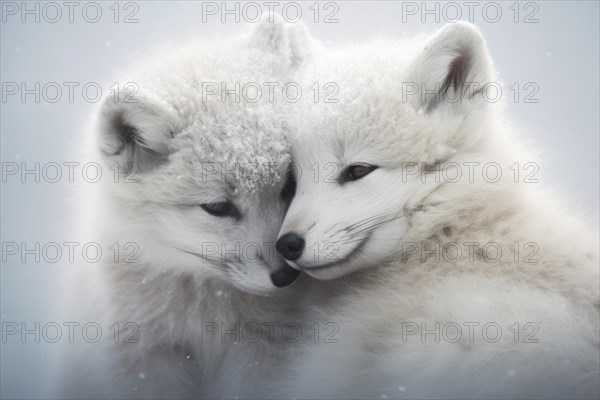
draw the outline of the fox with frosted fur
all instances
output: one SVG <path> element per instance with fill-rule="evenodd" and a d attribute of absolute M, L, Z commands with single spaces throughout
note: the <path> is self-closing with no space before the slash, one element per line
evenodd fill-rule
<path fill-rule="evenodd" d="M 103 339 L 96 343 L 76 343 L 65 345 L 59 393 L 70 398 L 230 398 L 244 395 L 252 386 L 271 377 L 285 355 L 288 344 L 281 332 L 281 323 L 301 321 L 290 306 L 303 296 L 302 285 L 282 291 L 299 276 L 275 251 L 275 240 L 294 190 L 286 173 L 290 161 L 288 108 L 280 96 L 270 97 L 266 91 L 257 102 L 221 92 L 248 84 L 285 83 L 293 80 L 305 57 L 303 27 L 287 25 L 279 18 L 262 20 L 242 37 L 161 50 L 136 62 L 137 67 L 120 76 L 119 83 L 134 82 L 136 87 L 107 97 L 98 109 L 89 159 L 97 161 L 110 178 L 84 189 L 82 219 L 76 222 L 89 231 L 81 240 L 98 242 L 109 255 L 100 262 L 67 272 L 65 320 L 98 323 L 103 330 Z M 108 250 L 116 242 L 121 247 L 116 261 Z M 267 324 L 280 328 L 271 334 Z M 118 171 L 118 179 L 112 180 L 113 171 Z"/>
<path fill-rule="evenodd" d="M 307 345 L 301 357 L 297 357 L 276 387 L 289 387 L 281 396 L 334 398 L 599 398 L 599 287 L 598 236 L 558 200 L 556 195 L 515 177 L 511 167 L 533 161 L 514 127 L 508 124 L 492 90 L 495 74 L 484 40 L 475 26 L 463 22 L 446 26 L 427 39 L 403 43 L 381 40 L 365 45 L 325 51 L 305 71 L 306 81 L 335 81 L 339 87 L 338 103 L 306 103 L 299 135 L 292 137 L 293 160 L 297 170 L 297 191 L 284 220 L 277 246 L 291 266 L 331 285 L 329 298 L 314 298 L 313 319 L 318 314 L 339 324 L 338 343 Z M 481 168 L 488 163 L 496 165 L 484 175 Z M 469 174 L 469 165 L 480 167 Z"/>

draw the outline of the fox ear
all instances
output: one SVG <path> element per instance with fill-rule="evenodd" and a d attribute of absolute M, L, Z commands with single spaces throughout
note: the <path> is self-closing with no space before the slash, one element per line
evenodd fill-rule
<path fill-rule="evenodd" d="M 305 24 L 300 21 L 295 23 L 288 23 L 279 15 L 273 14 L 264 17 L 254 26 L 250 34 L 250 41 L 252 45 L 259 47 L 279 57 L 282 61 L 287 69 L 293 70 L 298 68 L 311 57 L 314 45 L 309 32 Z"/>
<path fill-rule="evenodd" d="M 298 68 L 312 57 L 315 50 L 316 43 L 312 38 L 308 29 L 303 22 L 300 21 L 292 25 L 288 26 L 289 41 L 290 47 L 290 59 L 292 68 Z"/>
<path fill-rule="evenodd" d="M 480 105 L 483 99 L 481 92 L 492 79 L 492 63 L 482 36 L 475 26 L 466 22 L 457 22 L 444 27 L 434 34 L 428 41 L 423 51 L 412 66 L 410 82 L 418 92 L 410 97 L 416 107 L 427 112 L 432 112 L 438 109 L 451 109 L 456 112 L 467 112 L 475 105 Z"/>
<path fill-rule="evenodd" d="M 168 147 L 169 142 L 179 130 L 175 112 L 166 105 L 159 101 L 146 96 L 133 95 L 125 93 L 115 98 L 114 96 L 107 97 L 102 104 L 97 121 L 97 137 L 99 149 L 103 157 L 112 162 L 117 162 L 121 171 L 128 171 L 134 168 L 140 172 L 146 172 L 166 161 L 169 154 Z"/>

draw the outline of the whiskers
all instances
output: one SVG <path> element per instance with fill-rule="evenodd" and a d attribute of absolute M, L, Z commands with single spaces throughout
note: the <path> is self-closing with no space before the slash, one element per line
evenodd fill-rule
<path fill-rule="evenodd" d="M 217 257 L 211 256 L 196 252 L 182 249 L 177 247 L 173 247 L 182 252 L 196 256 L 218 268 L 223 271 L 228 271 L 230 268 L 227 262 Z"/>
<path fill-rule="evenodd" d="M 350 243 L 354 241 L 360 241 L 365 235 L 382 226 L 404 217 L 404 214 L 392 213 L 382 213 L 377 215 L 369 217 L 339 230 L 332 235 L 333 236 L 343 233 L 338 243 Z"/>

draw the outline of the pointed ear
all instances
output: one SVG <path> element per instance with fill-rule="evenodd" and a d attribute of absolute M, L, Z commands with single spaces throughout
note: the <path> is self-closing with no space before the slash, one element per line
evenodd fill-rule
<path fill-rule="evenodd" d="M 280 15 L 271 15 L 264 17 L 256 23 L 251 32 L 249 38 L 251 44 L 277 56 L 286 68 L 292 70 L 298 68 L 310 58 L 313 50 L 314 43 L 305 24 L 300 21 L 295 23 L 288 23 Z"/>
<path fill-rule="evenodd" d="M 438 110 L 450 110 L 461 113 L 468 113 L 475 107 L 481 107 L 485 101 L 482 96 L 482 91 L 492 78 L 492 63 L 482 36 L 474 25 L 464 22 L 457 22 L 444 27 L 434 34 L 427 42 L 424 49 L 412 66 L 409 83 L 416 86 L 418 93 L 409 97 L 415 107 L 430 112 Z"/>
<path fill-rule="evenodd" d="M 112 96 L 107 97 L 101 106 L 97 121 L 97 134 L 98 146 L 102 156 L 110 162 L 117 162 L 121 171 L 129 171 L 133 168 L 140 172 L 146 172 L 166 161 L 169 154 L 168 143 L 181 128 L 175 111 L 162 102 L 149 96 L 133 95 L 129 93 L 123 93 L 116 98 Z"/>
<path fill-rule="evenodd" d="M 312 37 L 307 27 L 303 22 L 300 21 L 288 26 L 290 48 L 291 64 L 292 68 L 299 68 L 313 57 L 317 45 L 316 42 Z"/>

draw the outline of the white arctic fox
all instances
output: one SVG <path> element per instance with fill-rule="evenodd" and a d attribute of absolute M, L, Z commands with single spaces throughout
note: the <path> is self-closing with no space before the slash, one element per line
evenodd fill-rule
<path fill-rule="evenodd" d="M 261 85 L 289 82 L 303 59 L 302 28 L 288 26 L 279 19 L 261 21 L 251 34 L 235 39 L 158 52 L 155 57 L 145 57 L 129 75 L 121 75 L 120 84 L 132 83 L 124 93 L 107 96 L 99 110 L 94 131 L 94 153 L 112 181 L 91 185 L 83 210 L 92 216 L 87 237 L 99 243 L 109 256 L 70 274 L 65 290 L 71 306 L 65 312 L 66 320 L 99 324 L 105 336 L 98 342 L 66 345 L 61 395 L 71 397 L 113 397 L 123 398 L 232 397 L 242 394 L 262 376 L 270 376 L 282 354 L 280 322 L 295 320 L 285 306 L 296 299 L 289 293 L 277 294 L 278 287 L 289 286 L 298 276 L 275 251 L 275 241 L 294 190 L 293 182 L 285 177 L 291 154 L 286 135 L 285 101 Z M 258 87 L 264 90 L 258 101 L 258 91 L 239 92 Z M 113 171 L 118 171 L 118 179 L 113 182 Z"/>
<path fill-rule="evenodd" d="M 329 296 L 317 297 L 314 313 L 339 324 L 338 343 L 313 345 L 292 363 L 287 381 L 293 388 L 280 394 L 293 397 L 452 398 L 599 398 L 599 296 L 598 237 L 558 202 L 554 193 L 542 191 L 530 178 L 535 169 L 516 132 L 501 118 L 491 58 L 479 31 L 467 22 L 448 25 L 427 40 L 402 44 L 384 41 L 328 52 L 307 68 L 307 80 L 338 83 L 338 103 L 307 104 L 302 135 L 294 138 L 292 146 L 298 187 L 281 229 L 277 247 L 292 266 L 330 284 Z"/>

